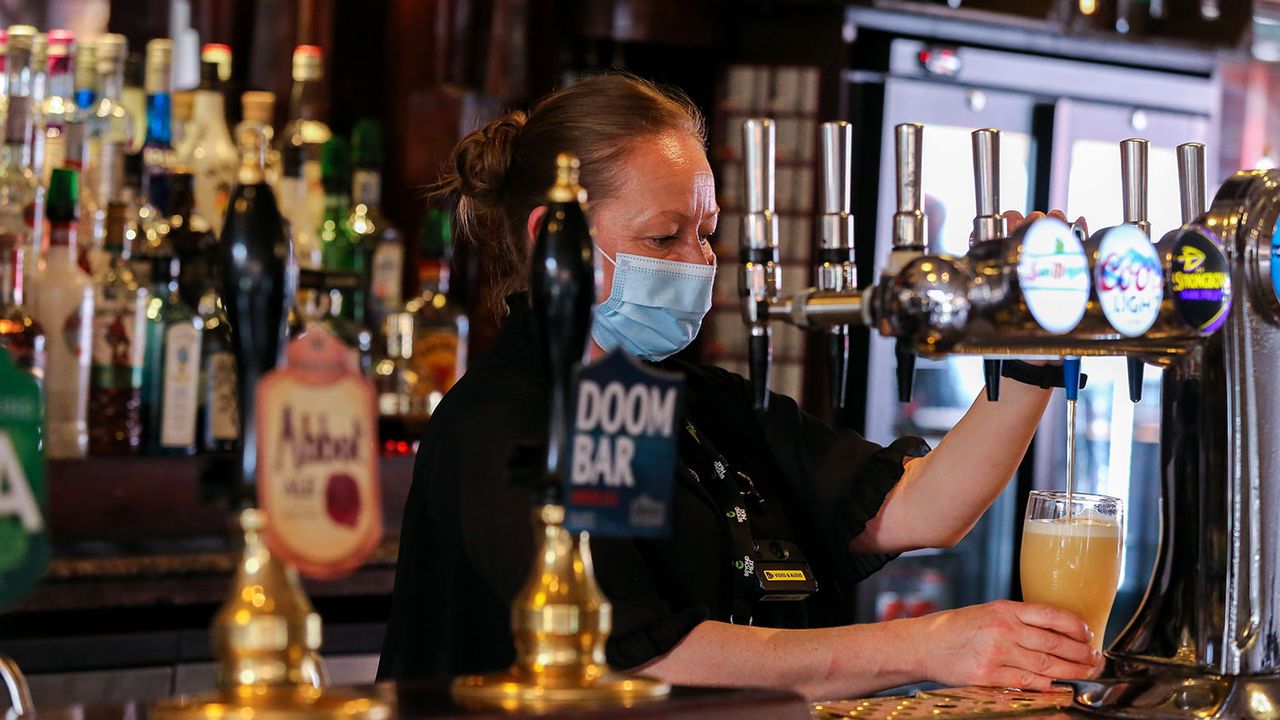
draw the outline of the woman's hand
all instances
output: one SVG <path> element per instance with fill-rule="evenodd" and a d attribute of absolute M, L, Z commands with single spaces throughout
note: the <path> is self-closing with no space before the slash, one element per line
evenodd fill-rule
<path fill-rule="evenodd" d="M 921 669 L 928 679 L 949 686 L 979 685 L 1020 688 L 1026 690 L 1050 690 L 1053 679 L 1076 679 L 1096 677 L 1101 671 L 1104 660 L 1090 645 L 1092 634 L 1080 619 L 1068 612 L 1047 606 L 996 600 L 987 604 L 940 612 L 907 621 L 913 623 L 914 647 Z"/>

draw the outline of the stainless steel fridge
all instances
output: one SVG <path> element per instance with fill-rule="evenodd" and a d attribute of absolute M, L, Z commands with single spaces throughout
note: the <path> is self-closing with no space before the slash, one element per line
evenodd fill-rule
<path fill-rule="evenodd" d="M 1150 139 L 1150 221 L 1157 236 L 1179 224 L 1174 146 L 1190 140 L 1208 143 L 1209 168 L 1216 167 L 1213 142 L 1219 85 L 1211 75 L 1184 74 L 964 46 L 945 46 L 900 36 L 884 42 L 884 71 L 853 70 L 845 72 L 845 117 L 862 128 L 861 169 L 879 176 L 858 183 L 863 192 L 875 191 L 874 218 L 862 218 L 860 241 L 875 237 L 875 273 L 887 262 L 894 200 L 892 130 L 900 122 L 924 123 L 922 184 L 931 250 L 957 255 L 966 253 L 975 209 L 969 132 L 986 126 L 1001 129 L 1001 199 L 1004 209 L 1063 208 L 1071 218 L 1085 215 L 1092 231 L 1122 221 L 1118 140 L 1136 136 Z M 1017 595 L 1017 550 L 1027 490 L 1065 487 L 1065 409 L 1059 396 L 1046 414 L 1028 462 L 966 539 L 952 550 L 911 552 L 862 584 L 858 611 L 863 620 L 885 619 Z M 1129 403 L 1124 359 L 1085 360 L 1090 385 L 1080 398 L 1078 488 L 1125 497 L 1129 506 L 1124 576 L 1110 632 L 1126 621 L 1147 585 L 1158 535 L 1159 371 L 1147 367 L 1143 401 Z M 918 362 L 913 400 L 903 405 L 896 399 L 893 342 L 871 335 L 864 377 L 850 378 L 866 385 L 865 434 L 882 443 L 905 434 L 918 434 L 936 445 L 983 388 L 980 357 Z"/>

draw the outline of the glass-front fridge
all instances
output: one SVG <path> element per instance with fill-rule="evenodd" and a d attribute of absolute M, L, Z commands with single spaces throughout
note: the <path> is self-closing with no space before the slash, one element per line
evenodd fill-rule
<path fill-rule="evenodd" d="M 851 122 L 877 125 L 878 133 L 862 133 L 880 146 L 877 173 L 874 220 L 875 274 L 885 266 L 890 250 L 895 183 L 892 132 L 898 122 L 924 123 L 922 189 L 930 251 L 960 256 L 967 252 L 975 206 L 970 132 L 991 126 L 1001 130 L 1000 201 L 1005 210 L 1063 208 L 1071 219 L 1084 215 L 1092 231 L 1122 221 L 1118 141 L 1134 136 L 1150 139 L 1149 216 L 1156 236 L 1180 224 L 1174 146 L 1191 140 L 1209 143 L 1209 167 L 1215 167 L 1210 134 L 1217 105 L 1216 82 L 1209 78 L 968 47 L 940 48 L 918 40 L 897 37 L 888 44 L 887 73 L 849 72 L 845 106 Z M 908 553 L 862 584 L 858 613 L 863 620 L 888 619 L 1020 595 L 1016 570 L 1025 498 L 1028 490 L 1065 488 L 1065 406 L 1058 391 L 1044 419 L 1026 463 L 967 537 L 954 548 Z M 1080 489 L 1121 496 L 1130 506 L 1124 574 L 1111 629 L 1124 625 L 1145 590 L 1158 538 L 1159 370 L 1147 366 L 1142 403 L 1129 403 L 1124 359 L 1085 360 L 1089 383 L 1079 405 L 1077 475 Z M 865 377 L 850 378 L 866 385 L 865 434 L 881 444 L 905 434 L 920 435 L 934 446 L 961 417 L 983 388 L 982 358 L 918 359 L 912 401 L 898 403 L 893 342 L 871 333 Z"/>

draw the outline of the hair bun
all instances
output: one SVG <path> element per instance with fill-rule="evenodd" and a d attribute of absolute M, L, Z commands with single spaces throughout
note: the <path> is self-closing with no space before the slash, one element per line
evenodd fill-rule
<path fill-rule="evenodd" d="M 522 111 L 514 111 L 465 136 L 454 151 L 454 163 L 458 181 L 458 189 L 462 195 L 487 205 L 500 201 L 514 153 L 515 143 L 527 120 L 527 114 Z"/>

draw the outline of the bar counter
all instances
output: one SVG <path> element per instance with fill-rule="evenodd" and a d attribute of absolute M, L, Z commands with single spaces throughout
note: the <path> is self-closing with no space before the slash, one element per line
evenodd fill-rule
<path fill-rule="evenodd" d="M 565 708 L 534 715 L 547 720 L 595 720 L 605 718 L 664 718 L 696 720 L 734 719 L 739 720 L 835 720 L 842 717 L 852 720 L 922 720 L 926 718 L 1021 718 L 1033 720 L 1069 720 L 1086 716 L 1076 711 L 1054 706 L 1071 702 L 1067 693 L 1040 694 L 979 688 L 958 688 L 924 692 L 909 696 L 895 696 L 807 705 L 799 696 L 774 690 L 735 690 L 677 687 L 667 701 L 643 703 L 630 707 Z M 525 714 L 494 710 L 465 709 L 449 698 L 447 681 L 440 681 L 387 683 L 351 688 L 363 695 L 377 698 L 391 707 L 391 720 L 484 720 L 519 717 Z M 106 703 L 97 705 L 38 708 L 41 720 L 145 720 L 149 703 Z"/>

